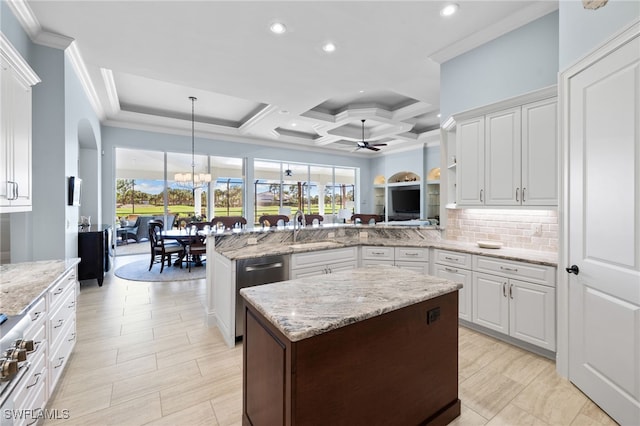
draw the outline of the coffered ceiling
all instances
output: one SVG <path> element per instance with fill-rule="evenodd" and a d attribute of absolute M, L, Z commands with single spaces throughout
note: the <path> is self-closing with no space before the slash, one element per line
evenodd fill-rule
<path fill-rule="evenodd" d="M 71 44 L 72 55 L 91 101 L 104 124 L 163 132 L 184 133 L 190 129 L 191 103 L 187 97 L 195 96 L 196 133 L 203 137 L 323 150 L 356 155 L 377 155 L 371 150 L 354 150 L 362 136 L 361 119 L 365 119 L 365 141 L 388 144 L 381 153 L 438 140 L 440 63 L 557 9 L 557 1 L 458 1 L 458 14 L 444 18 L 439 13 L 446 1 L 107 1 L 8 0 L 35 42 L 58 47 Z M 285 34 L 273 34 L 268 28 L 276 21 L 286 25 Z M 337 49 L 329 54 L 321 48 L 326 41 L 334 43 Z"/>

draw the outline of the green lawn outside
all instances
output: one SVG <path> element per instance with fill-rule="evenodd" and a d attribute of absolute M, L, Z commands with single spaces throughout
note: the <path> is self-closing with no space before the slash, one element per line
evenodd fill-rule
<path fill-rule="evenodd" d="M 135 205 L 133 210 L 131 205 L 124 205 L 116 209 L 116 214 L 119 218 L 127 216 L 131 214 L 142 215 L 153 215 L 155 216 L 164 214 L 163 206 L 149 205 L 142 204 Z M 242 216 L 242 207 L 230 207 L 227 211 L 227 207 L 215 207 L 215 216 Z M 169 207 L 169 214 L 178 214 L 183 217 L 192 215 L 193 211 L 193 206 L 183 205 L 173 205 Z M 257 216 L 266 215 L 274 215 L 279 213 L 279 206 L 257 206 Z M 311 205 L 312 212 L 317 213 L 319 210 L 317 205 Z M 325 205 L 325 211 L 331 211 L 331 205 Z M 292 208 L 293 213 L 296 208 Z"/>

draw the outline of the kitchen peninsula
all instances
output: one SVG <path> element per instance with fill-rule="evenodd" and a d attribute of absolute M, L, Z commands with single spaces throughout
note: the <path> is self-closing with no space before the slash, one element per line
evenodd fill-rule
<path fill-rule="evenodd" d="M 375 266 L 242 289 L 240 293 L 246 300 L 244 315 L 243 424 L 261 425 L 318 424 L 447 424 L 461 413 L 458 397 L 458 291 L 463 285 L 451 281 L 390 266 Z"/>

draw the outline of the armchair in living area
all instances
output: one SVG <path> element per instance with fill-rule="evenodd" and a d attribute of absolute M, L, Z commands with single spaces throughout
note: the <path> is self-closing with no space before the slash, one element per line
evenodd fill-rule
<path fill-rule="evenodd" d="M 245 217 L 239 216 L 219 216 L 213 218 L 210 223 L 212 229 L 217 229 L 219 226 L 221 223 L 224 229 L 232 229 L 238 225 L 242 227 L 248 223 Z"/>
<path fill-rule="evenodd" d="M 160 273 L 163 273 L 164 264 L 166 259 L 167 266 L 171 266 L 171 255 L 175 253 L 180 259 L 183 255 L 184 249 L 180 244 L 172 242 L 170 243 L 166 243 L 162 234 L 164 228 L 162 220 L 150 220 L 147 225 L 148 233 L 148 237 L 151 249 L 151 258 L 149 268 L 149 272 L 155 262 L 161 262 Z M 179 267 L 182 267 L 181 262 Z"/>
<path fill-rule="evenodd" d="M 126 234 L 123 234 L 123 240 L 134 239 L 137 243 L 148 238 L 149 222 L 154 220 L 158 220 L 164 222 L 164 215 L 157 215 L 155 216 L 138 216 L 134 224 L 133 225 L 121 227 L 121 229 L 126 229 Z M 167 224 L 166 229 L 171 229 L 175 220 L 175 215 L 167 215 Z"/>

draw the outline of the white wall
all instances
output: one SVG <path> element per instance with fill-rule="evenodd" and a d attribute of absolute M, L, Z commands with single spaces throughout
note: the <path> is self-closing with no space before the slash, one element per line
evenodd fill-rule
<path fill-rule="evenodd" d="M 441 64 L 441 103 L 440 108 L 442 122 L 446 121 L 451 115 L 556 84 L 558 68 L 558 12 L 553 12 L 498 38 Z"/>
<path fill-rule="evenodd" d="M 559 69 L 564 70 L 598 46 L 604 42 L 611 36 L 623 28 L 640 18 L 640 0 L 611 0 L 603 7 L 596 10 L 587 10 L 583 8 L 582 2 L 574 1 L 559 1 Z"/>

